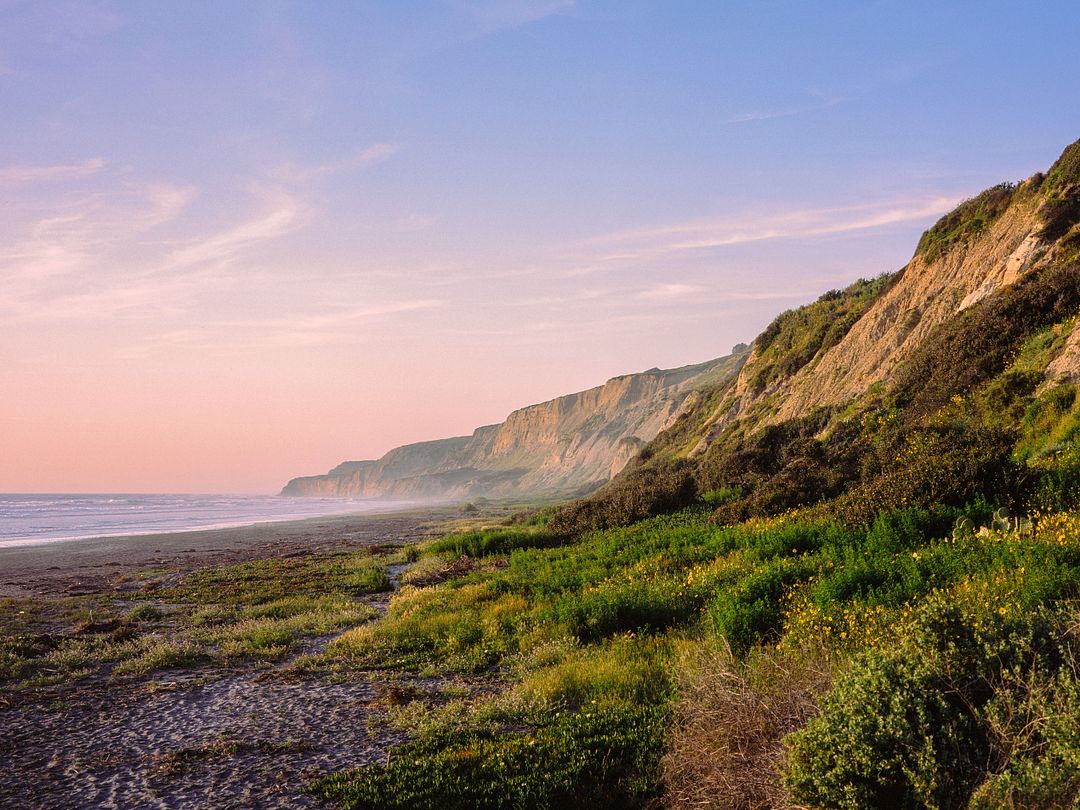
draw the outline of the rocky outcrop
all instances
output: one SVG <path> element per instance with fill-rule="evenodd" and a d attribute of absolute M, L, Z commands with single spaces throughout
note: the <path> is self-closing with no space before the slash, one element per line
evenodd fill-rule
<path fill-rule="evenodd" d="M 1080 325 L 1074 322 L 1059 352 L 1047 367 L 1047 384 L 1055 384 L 1077 382 L 1080 378 Z"/>
<path fill-rule="evenodd" d="M 282 489 L 282 495 L 337 496 L 416 499 L 439 499 L 568 493 L 608 481 L 651 440 L 679 416 L 688 398 L 696 391 L 720 384 L 736 374 L 750 349 L 738 345 L 729 356 L 701 364 L 669 370 L 656 369 L 614 378 L 601 386 L 516 410 L 501 424 L 478 428 L 472 435 L 406 445 L 392 450 L 378 460 L 345 462 L 324 475 L 295 478 Z"/>

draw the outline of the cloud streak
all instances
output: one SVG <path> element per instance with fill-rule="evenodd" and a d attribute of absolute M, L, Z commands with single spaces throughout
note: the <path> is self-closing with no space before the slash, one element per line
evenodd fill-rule
<path fill-rule="evenodd" d="M 923 220 L 943 214 L 955 206 L 959 199 L 952 197 L 938 197 L 933 199 L 883 201 L 855 206 L 816 208 L 766 214 L 754 217 L 697 220 L 602 235 L 587 241 L 595 245 L 606 248 L 599 259 L 604 262 L 622 262 L 687 251 L 694 251 L 776 240 L 819 237 L 880 228 L 902 223 Z"/>
<path fill-rule="evenodd" d="M 219 271 L 242 260 L 245 251 L 293 229 L 303 207 L 291 195 L 262 194 L 263 210 L 256 216 L 201 238 L 178 238 L 178 227 L 169 227 L 199 195 L 194 187 L 163 183 L 126 183 L 121 184 L 109 193 L 81 195 L 63 213 L 20 223 L 14 220 L 0 225 L 0 319 L 13 322 L 102 319 L 184 311 L 191 303 L 230 283 L 230 276 Z"/>
<path fill-rule="evenodd" d="M 169 271 L 201 265 L 224 266 L 234 262 L 243 250 L 284 235 L 296 226 L 302 212 L 300 202 L 293 196 L 280 192 L 266 195 L 265 210 L 254 218 L 210 236 L 198 240 L 169 254 L 163 262 L 162 270 Z"/>
<path fill-rule="evenodd" d="M 701 286 L 683 283 L 661 283 L 641 291 L 635 296 L 637 300 L 649 302 L 661 302 L 677 300 L 705 291 Z"/>
<path fill-rule="evenodd" d="M 369 306 L 343 309 L 335 311 L 276 319 L 250 320 L 231 322 L 227 325 L 238 327 L 283 329 L 302 331 L 316 331 L 337 328 L 358 322 L 399 314 L 433 309 L 443 306 L 444 300 L 425 298 L 383 302 Z"/>
<path fill-rule="evenodd" d="M 270 171 L 270 177 L 290 183 L 307 183 L 327 176 L 355 171 L 385 162 L 395 155 L 400 149 L 399 145 L 390 143 L 377 143 L 339 159 L 318 164 L 305 166 L 292 163 L 286 163 Z"/>
<path fill-rule="evenodd" d="M 816 92 L 811 94 L 818 99 L 815 103 L 809 103 L 801 105 L 781 108 L 752 110 L 732 115 L 726 120 L 730 124 L 743 124 L 769 120 L 787 118 L 831 108 L 845 101 L 845 97 Z"/>
<path fill-rule="evenodd" d="M 568 10 L 575 6 L 575 0 L 462 0 L 458 4 L 461 9 L 482 24 L 484 33 L 491 33 L 530 24 Z"/>
<path fill-rule="evenodd" d="M 0 185 L 10 186 L 49 181 L 78 179 L 97 173 L 106 166 L 104 158 L 96 157 L 77 164 L 66 164 L 41 166 L 25 165 L 13 165 L 0 168 Z"/>

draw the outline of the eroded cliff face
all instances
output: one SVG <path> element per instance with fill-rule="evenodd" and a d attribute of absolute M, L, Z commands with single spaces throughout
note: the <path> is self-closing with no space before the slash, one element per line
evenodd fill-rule
<path fill-rule="evenodd" d="M 1074 323 L 1059 353 L 1050 363 L 1047 369 L 1047 385 L 1080 381 L 1080 323 Z"/>
<path fill-rule="evenodd" d="M 898 366 L 909 357 L 933 329 L 991 293 L 1064 256 L 1080 238 L 1080 225 L 1073 224 L 1065 234 L 1053 233 L 1047 224 L 1048 208 L 1056 197 L 1078 199 L 1079 184 L 1047 191 L 1045 185 L 1054 175 L 1054 168 L 1047 177 L 1038 174 L 1016 187 L 1005 210 L 975 233 L 935 253 L 921 248 L 839 342 L 822 351 L 795 373 L 776 379 L 764 388 L 755 386 L 763 360 L 757 348 L 751 353 L 726 396 L 709 419 L 694 453 L 701 453 L 728 425 L 741 420 L 751 429 L 806 415 L 819 406 L 842 406 L 881 383 L 886 383 Z M 1080 336 L 1075 328 L 1046 371 L 1056 382 L 1080 378 Z M 1069 148 L 1055 167 L 1080 155 L 1080 142 Z"/>
<path fill-rule="evenodd" d="M 337 496 L 414 499 L 455 499 L 471 497 L 566 493 L 610 480 L 648 442 L 677 418 L 689 396 L 701 388 L 719 384 L 735 375 L 746 356 L 748 347 L 737 347 L 732 355 L 705 363 L 666 371 L 657 369 L 614 378 L 603 385 L 514 411 L 502 424 L 478 428 L 472 435 L 397 447 L 378 460 L 343 463 L 326 474 L 292 479 L 281 492 L 285 495 Z"/>

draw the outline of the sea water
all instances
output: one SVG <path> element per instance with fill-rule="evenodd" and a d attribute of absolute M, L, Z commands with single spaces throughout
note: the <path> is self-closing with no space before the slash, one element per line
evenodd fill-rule
<path fill-rule="evenodd" d="M 404 507 L 408 503 L 344 498 L 322 498 L 270 496 L 135 494 L 0 494 L 0 547 L 38 544 L 64 540 L 165 533 L 233 527 Z"/>

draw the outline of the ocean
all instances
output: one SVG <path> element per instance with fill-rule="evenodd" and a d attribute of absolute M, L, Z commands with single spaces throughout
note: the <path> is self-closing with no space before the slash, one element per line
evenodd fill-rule
<path fill-rule="evenodd" d="M 342 498 L 308 498 L 268 496 L 135 494 L 0 494 L 0 547 L 33 545 L 64 540 L 180 532 L 193 530 L 223 528 L 404 507 L 409 503 Z"/>

